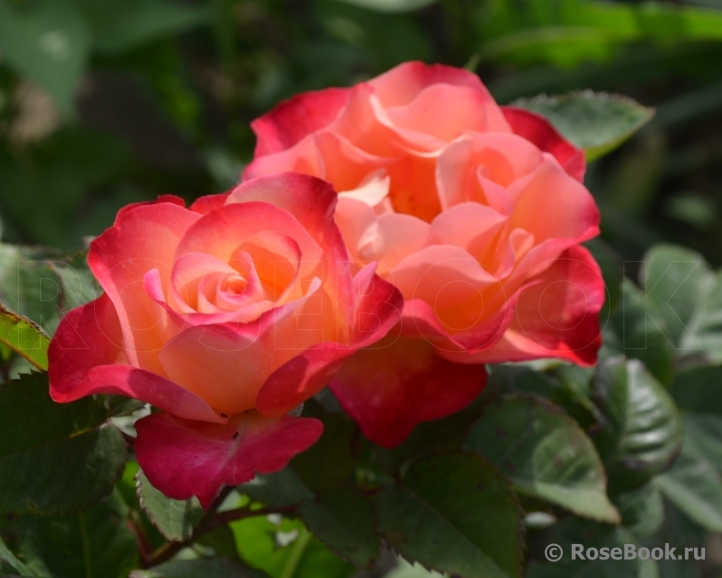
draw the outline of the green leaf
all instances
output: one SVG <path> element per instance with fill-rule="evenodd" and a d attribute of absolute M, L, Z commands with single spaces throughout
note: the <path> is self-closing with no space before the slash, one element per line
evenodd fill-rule
<path fill-rule="evenodd" d="M 493 466 L 478 456 L 454 453 L 424 459 L 413 463 L 405 477 L 399 482 L 382 490 L 378 498 L 378 513 L 380 530 L 388 545 L 410 561 L 417 561 L 427 568 L 460 575 L 466 578 L 504 578 L 521 576 L 521 512 L 514 496 L 504 479 Z"/>
<path fill-rule="evenodd" d="M 673 361 L 673 345 L 663 331 L 664 325 L 660 326 L 659 317 L 654 309 L 654 304 L 628 279 L 624 279 L 622 286 L 622 302 L 611 317 L 612 325 L 621 342 L 621 352 L 628 357 L 641 360 L 654 376 L 663 383 L 669 383 L 672 379 L 674 374 Z"/>
<path fill-rule="evenodd" d="M 82 15 L 74 3 L 55 0 L 38 0 L 20 7 L 9 1 L 0 2 L 0 52 L 9 64 L 21 74 L 41 86 L 53 97 L 62 113 L 67 117 L 73 116 L 75 91 L 84 73 L 90 50 L 90 35 Z"/>
<path fill-rule="evenodd" d="M 326 545 L 313 537 L 300 521 L 285 519 L 270 516 L 249 518 L 230 524 L 236 539 L 237 549 L 242 558 L 251 566 L 265 572 L 273 578 L 348 578 L 356 571 L 353 566 L 334 555 Z"/>
<path fill-rule="evenodd" d="M 61 292 L 61 281 L 50 266 L 50 260 L 59 257 L 42 249 L 0 244 L 0 304 L 10 311 L 34 321 L 48 336 L 53 334 L 59 321 L 58 310 L 58 298 Z"/>
<path fill-rule="evenodd" d="M 722 416 L 722 366 L 703 366 L 684 369 L 677 373 L 672 384 L 670 391 L 678 406 L 682 409 L 701 414 L 711 414 Z"/>
<path fill-rule="evenodd" d="M 309 449 L 293 458 L 290 465 L 305 485 L 312 490 L 318 492 L 328 490 L 339 485 L 353 474 L 358 460 L 357 452 L 353 450 L 354 439 L 358 434 L 358 430 L 354 422 L 343 413 L 330 413 L 314 400 L 309 400 L 304 407 L 303 416 L 320 419 L 324 425 L 324 431 L 319 441 Z"/>
<path fill-rule="evenodd" d="M 136 476 L 137 492 L 141 507 L 145 510 L 149 518 L 165 538 L 171 541 L 185 541 L 191 538 L 195 527 L 204 516 L 204 511 L 198 500 L 194 497 L 188 500 L 177 500 L 167 497 L 161 492 L 152 486 L 141 470 Z"/>
<path fill-rule="evenodd" d="M 443 575 L 433 571 L 430 571 L 417 564 L 412 565 L 402 558 L 398 558 L 398 566 L 383 577 L 386 578 L 443 578 Z"/>
<path fill-rule="evenodd" d="M 4 564 L 9 566 L 21 576 L 39 576 L 39 574 L 34 571 L 18 558 L 7 546 L 4 541 L 0 538 L 0 570 L 2 570 Z"/>
<path fill-rule="evenodd" d="M 714 283 L 709 286 L 707 291 L 696 294 L 697 308 L 689 320 L 688 329 L 679 345 L 680 353 L 688 355 L 693 358 L 702 356 L 713 363 L 722 363 L 722 273 L 718 272 L 714 279 Z"/>
<path fill-rule="evenodd" d="M 486 390 L 489 394 L 496 392 L 503 394 L 532 394 L 549 400 L 556 405 L 562 408 L 584 426 L 590 425 L 597 422 L 597 410 L 591 399 L 590 383 L 593 373 L 587 368 L 581 368 L 577 366 L 561 365 L 555 368 L 548 374 L 518 365 L 489 365 L 491 375 Z"/>
<path fill-rule="evenodd" d="M 527 574 L 528 578 L 658 578 L 656 563 L 651 560 L 614 560 L 610 559 L 604 560 L 571 559 L 571 544 L 582 544 L 585 550 L 595 548 L 600 553 L 601 548 L 620 548 L 618 553 L 623 556 L 624 545 L 634 543 L 634 538 L 628 531 L 605 524 L 600 524 L 578 518 L 568 518 L 554 527 L 549 542 L 563 547 L 563 556 L 561 560 L 553 563 L 532 561 Z"/>
<path fill-rule="evenodd" d="M 688 516 L 702 526 L 711 531 L 722 532 L 722 475 L 715 468 L 711 461 L 704 456 L 695 446 L 694 441 L 688 438 L 685 442 L 681 453 L 673 468 L 668 472 L 654 479 L 654 483 L 670 501 Z"/>
<path fill-rule="evenodd" d="M 6 310 L 0 304 L 0 342 L 7 345 L 41 370 L 47 370 L 48 365 L 47 352 L 50 340 L 40 327 L 30 320 Z"/>
<path fill-rule="evenodd" d="M 380 542 L 375 532 L 376 518 L 373 504 L 361 494 L 349 488 L 338 488 L 320 496 L 317 501 L 304 503 L 300 509 L 300 514 L 307 527 L 318 538 L 329 546 L 336 554 L 360 568 L 370 567 L 378 558 L 380 553 Z"/>
<path fill-rule="evenodd" d="M 522 99 L 512 103 L 516 106 L 527 109 L 545 116 L 559 131 L 564 136 L 578 147 L 585 150 L 588 163 L 612 151 L 652 119 L 654 113 L 653 109 L 645 107 L 626 97 L 585 91 L 558 96 L 541 95 L 532 99 Z"/>
<path fill-rule="evenodd" d="M 646 298 L 654 303 L 659 325 L 670 343 L 678 347 L 682 344 L 695 339 L 688 327 L 700 302 L 700 297 L 708 293 L 715 281 L 714 275 L 709 271 L 703 257 L 699 254 L 684 248 L 671 245 L 657 245 L 645 254 L 640 281 L 646 289 Z M 696 350 L 702 349 L 698 344 Z"/>
<path fill-rule="evenodd" d="M 686 414 L 683 418 L 685 433 L 685 441 L 690 444 L 716 468 L 718 472 L 722 473 L 722 417 L 717 415 L 703 414 Z"/>
<path fill-rule="evenodd" d="M 235 562 L 221 558 L 209 558 L 211 559 L 188 560 L 168 562 L 148 570 L 134 570 L 128 578 L 257 578 L 262 578 L 266 575 L 257 570 L 246 568 Z"/>
<path fill-rule="evenodd" d="M 17 522 L 17 543 L 29 566 L 42 569 L 45 575 L 61 578 L 124 578 L 136 563 L 138 554 L 135 534 L 127 526 L 127 508 L 119 494 L 113 493 L 88 510 L 72 516 L 63 517 L 25 516 Z"/>
<path fill-rule="evenodd" d="M 116 480 L 121 476 L 126 458 L 126 447 L 122 435 L 108 420 L 109 416 L 102 399 L 86 398 L 67 404 L 58 404 L 49 399 L 47 374 L 23 375 L 20 379 L 0 385 L 0 420 L 3 430 L 0 440 L 0 512 L 19 514 L 36 513 L 55 515 L 75 512 L 88 506 L 110 492 Z"/>
<path fill-rule="evenodd" d="M 616 523 L 620 521 L 619 514 L 606 496 L 606 477 L 603 465 L 594 445 L 577 423 L 558 408 L 540 398 L 528 397 L 507 397 L 488 406 L 484 414 L 473 427 L 467 440 L 467 447 L 500 467 L 513 483 L 515 490 L 562 506 L 577 514 L 602 521 Z"/>
<path fill-rule="evenodd" d="M 134 49 L 153 40 L 171 36 L 198 26 L 211 23 L 211 14 L 207 7 L 187 5 L 166 0 L 125 0 L 121 3 L 114 0 L 80 0 L 84 13 L 92 28 L 94 49 L 104 53 L 116 54 Z"/>
<path fill-rule="evenodd" d="M 595 433 L 595 443 L 606 466 L 611 492 L 627 491 L 640 486 L 669 467 L 678 453 L 682 442 L 682 430 L 677 408 L 668 393 L 649 373 L 638 360 L 625 360 L 616 358 L 601 363 L 594 381 L 594 397 L 605 420 Z"/>
<path fill-rule="evenodd" d="M 437 0 L 339 0 L 344 2 L 381 12 L 408 12 L 420 9 L 434 4 Z"/>
<path fill-rule="evenodd" d="M 58 297 L 58 306 L 63 314 L 70 310 L 83 305 L 97 298 L 102 294 L 102 290 L 88 267 L 83 254 L 67 263 L 56 261 L 50 262 L 50 267 L 57 276 L 60 282 L 60 291 Z"/>
<path fill-rule="evenodd" d="M 622 525 L 638 538 L 646 538 L 656 533 L 662 525 L 665 517 L 664 506 L 660 492 L 654 485 L 648 484 L 638 489 L 615 496 L 615 503 L 622 517 Z"/>
<path fill-rule="evenodd" d="M 238 491 L 252 499 L 274 508 L 290 506 L 312 500 L 315 495 L 304 484 L 296 473 L 291 468 L 287 467 L 277 473 L 265 475 L 258 475 L 251 481 L 238 487 Z"/>

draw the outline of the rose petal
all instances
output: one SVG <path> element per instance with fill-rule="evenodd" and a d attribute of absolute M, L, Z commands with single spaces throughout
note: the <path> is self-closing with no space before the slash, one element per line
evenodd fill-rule
<path fill-rule="evenodd" d="M 117 214 L 114 222 L 114 226 L 117 226 L 120 220 L 125 217 L 125 215 L 136 208 L 141 206 L 152 205 L 160 203 L 170 203 L 181 207 L 185 207 L 185 201 L 179 197 L 172 195 L 161 195 L 154 201 L 143 201 L 129 204 L 120 209 Z"/>
<path fill-rule="evenodd" d="M 432 345 L 423 339 L 410 339 L 390 337 L 368 348 L 362 349 L 349 358 L 338 373 L 332 378 L 330 387 L 342 406 L 359 424 L 365 436 L 372 441 L 385 447 L 394 447 L 403 441 L 419 423 L 441 418 L 463 409 L 481 392 L 486 382 L 486 373 L 483 365 L 462 365 L 449 362 L 438 356 Z"/>
<path fill-rule="evenodd" d="M 322 389 L 344 360 L 358 349 L 374 343 L 386 335 L 396 324 L 400 316 L 402 305 L 401 295 L 394 286 L 375 275 L 375 264 L 364 267 L 354 278 L 354 289 L 356 296 L 356 322 L 349 340 L 345 343 L 324 342 L 316 345 L 292 359 L 274 373 L 260 391 L 256 403 L 258 410 L 267 416 L 276 416 L 287 412 Z"/>
<path fill-rule="evenodd" d="M 189 208 L 189 210 L 205 215 L 224 206 L 227 198 L 231 191 L 224 192 L 226 193 L 203 196 L 194 201 Z"/>
<path fill-rule="evenodd" d="M 450 142 L 467 131 L 475 131 L 480 132 L 510 130 L 500 117 L 499 108 L 487 92 L 474 88 L 444 84 L 436 84 L 424 88 L 413 101 L 405 105 L 387 108 L 386 113 L 395 126 L 434 136 L 444 142 Z"/>
<path fill-rule="evenodd" d="M 120 215 L 115 226 L 108 229 L 91 243 L 88 261 L 91 270 L 113 303 L 121 324 L 124 346 L 130 364 L 162 375 L 163 371 L 157 359 L 157 353 L 164 345 L 164 335 L 160 329 L 165 319 L 165 310 L 150 299 L 143 286 L 143 277 L 150 270 L 158 268 L 163 288 L 168 286 L 176 248 L 184 234 L 202 216 L 172 203 L 159 203 L 136 207 Z"/>
<path fill-rule="evenodd" d="M 606 290 L 599 267 L 587 249 L 576 246 L 569 249 L 538 277 L 534 277 L 535 270 L 531 271 L 527 281 L 530 286 L 522 291 L 516 305 L 516 314 L 501 340 L 491 348 L 471 356 L 444 355 L 448 358 L 456 361 L 493 363 L 511 361 L 520 361 L 548 357 L 561 358 L 587 367 L 596 363 L 598 350 L 601 345 L 601 333 L 599 325 L 599 313 L 605 301 Z M 539 270 L 545 265 L 540 263 Z"/>
<path fill-rule="evenodd" d="M 300 94 L 279 104 L 269 113 L 253 121 L 251 127 L 258 138 L 254 156 L 259 157 L 284 150 L 292 146 L 301 140 L 307 135 L 323 128 L 333 121 L 346 103 L 350 89 L 346 88 L 328 88 L 328 89 Z"/>
<path fill-rule="evenodd" d="M 271 374 L 285 363 L 314 345 L 324 341 L 324 335 L 334 340 L 338 328 L 332 315 L 324 316 L 323 312 L 333 306 L 322 290 L 319 282 L 310 287 L 309 292 L 305 297 L 263 313 L 255 321 L 248 323 L 228 323 L 224 325 L 200 325 L 186 328 L 164 347 L 159 355 L 164 371 L 171 379 L 204 399 L 217 410 L 229 415 L 255 408 L 257 393 Z"/>
<path fill-rule="evenodd" d="M 538 242 L 549 239 L 563 238 L 576 239 L 577 243 L 590 239 L 599 233 L 600 214 L 592 195 L 582 184 L 568 175 L 554 157 L 548 153 L 543 153 L 543 161 L 535 171 L 512 184 L 508 190 L 516 204 L 510 220 L 510 229 L 521 228 L 534 234 Z"/>
<path fill-rule="evenodd" d="M 113 394 L 136 398 L 177 415 L 189 418 L 216 422 L 223 421 L 203 400 L 173 382 L 153 373 L 128 366 L 122 346 L 122 334 L 118 317 L 109 298 L 104 295 L 96 300 L 71 311 L 62 319 L 49 348 L 49 377 L 51 397 L 58 402 L 70 402 L 92 394 Z"/>
<path fill-rule="evenodd" d="M 400 106 L 412 102 L 423 89 L 438 83 L 468 87 L 483 93 L 489 94 L 477 75 L 465 69 L 439 64 L 428 65 L 418 60 L 401 64 L 381 75 L 371 80 L 368 84 L 372 86 L 376 94 L 385 107 Z"/>
<path fill-rule="evenodd" d="M 323 424 L 316 419 L 284 417 L 277 419 L 263 419 L 256 411 L 233 416 L 226 424 L 211 424 L 180 419 L 165 413 L 156 413 L 137 421 L 135 425 L 138 435 L 134 448 L 140 466 L 153 486 L 171 498 L 185 500 L 196 495 L 204 508 L 208 508 L 224 485 L 236 486 L 253 478 L 256 473 L 267 474 L 281 470 L 294 455 L 305 450 L 318 440 L 323 430 Z"/>
<path fill-rule="evenodd" d="M 565 139 L 561 135 L 546 118 L 536 113 L 523 109 L 507 106 L 503 106 L 501 110 L 514 133 L 530 141 L 543 151 L 553 155 L 568 174 L 580 182 L 583 182 L 586 168 L 586 163 L 584 150 L 579 149 Z"/>

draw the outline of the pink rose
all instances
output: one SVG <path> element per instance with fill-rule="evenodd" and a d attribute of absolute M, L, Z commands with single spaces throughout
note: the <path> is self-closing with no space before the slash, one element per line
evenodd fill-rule
<path fill-rule="evenodd" d="M 172 498 L 185 499 L 195 495 L 208 507 L 223 484 L 238 485 L 259 474 L 281 470 L 292 456 L 313 444 L 323 431 L 320 421 L 289 416 L 289 412 L 325 386 L 344 358 L 384 336 L 397 323 L 403 303 L 397 289 L 374 274 L 375 265 L 365 266 L 352 275 L 343 241 L 333 218 L 337 195 L 327 183 L 312 177 L 293 173 L 249 181 L 228 194 L 200 198 L 188 210 L 178 197 L 161 197 L 157 203 L 130 205 L 120 211 L 114 225 L 93 241 L 87 261 L 105 293 L 100 298 L 69 313 L 61 323 L 48 351 L 52 399 L 65 403 L 93 393 L 118 394 L 140 399 L 162 410 L 136 422 L 135 454 L 150 483 Z"/>
<path fill-rule="evenodd" d="M 463 69 L 412 62 L 351 88 L 336 88 L 298 95 L 252 123 L 258 138 L 255 158 L 243 174 L 246 179 L 292 170 L 331 181 L 339 195 L 336 218 L 356 270 L 377 261 L 379 274 L 399 287 L 405 299 L 399 339 L 393 337 L 355 354 L 331 382 L 333 392 L 370 439 L 389 447 L 401 442 L 420 421 L 438 418 L 463 408 L 480 392 L 486 379 L 483 364 L 556 357 L 584 365 L 594 364 L 601 343 L 598 316 L 606 294 L 597 263 L 580 243 L 598 235 L 599 211 L 582 181 L 585 168 L 584 153 L 565 141 L 543 117 L 520 109 L 498 106 L 477 76 Z"/>

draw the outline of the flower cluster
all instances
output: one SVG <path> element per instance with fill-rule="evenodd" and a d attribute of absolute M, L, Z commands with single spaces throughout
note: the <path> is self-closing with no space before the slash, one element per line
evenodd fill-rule
<path fill-rule="evenodd" d="M 583 183 L 584 153 L 563 139 L 544 118 L 520 109 L 498 106 L 475 74 L 447 66 L 406 63 L 369 82 L 295 96 L 252 124 L 258 138 L 255 158 L 243 174 L 243 183 L 228 193 L 201 198 L 187 209 L 179 198 L 164 196 L 154 203 L 132 205 L 121 210 L 113 226 L 92 242 L 88 262 L 105 293 L 97 300 L 70 312 L 62 321 L 50 350 L 51 396 L 61 402 L 96 393 L 120 394 L 143 400 L 160 410 L 137 422 L 136 456 L 151 483 L 178 500 L 195 495 L 207 506 L 224 484 L 239 484 L 259 473 L 276 471 L 318 439 L 322 426 L 319 421 L 293 416 L 293 409 L 327 385 L 371 441 L 390 447 L 402 442 L 419 422 L 443 417 L 464 408 L 485 387 L 485 364 L 553 357 L 584 365 L 594 364 L 601 341 L 597 317 L 606 296 L 599 268 L 582 243 L 598 234 L 599 211 Z"/>

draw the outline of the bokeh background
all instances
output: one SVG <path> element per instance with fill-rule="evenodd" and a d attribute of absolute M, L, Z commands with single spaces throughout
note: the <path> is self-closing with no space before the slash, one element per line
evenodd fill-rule
<path fill-rule="evenodd" d="M 544 92 L 551 94 L 587 89 L 625 94 L 657 109 L 655 120 L 619 150 L 590 166 L 587 182 L 603 210 L 603 238 L 625 259 L 637 259 L 650 245 L 667 239 L 699 250 L 716 266 L 722 259 L 722 0 L 689 0 L 670 3 L 577 0 L 0 0 L 0 210 L 4 241 L 74 248 L 109 225 L 121 205 L 170 192 L 189 199 L 230 188 L 252 155 L 255 140 L 248 122 L 296 92 L 363 81 L 409 59 L 446 63 L 475 69 L 501 104 Z"/>

